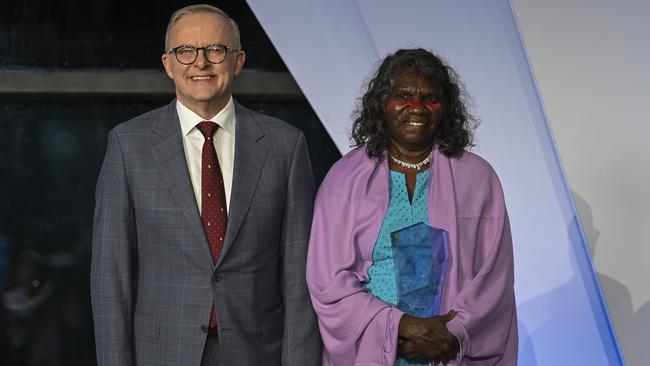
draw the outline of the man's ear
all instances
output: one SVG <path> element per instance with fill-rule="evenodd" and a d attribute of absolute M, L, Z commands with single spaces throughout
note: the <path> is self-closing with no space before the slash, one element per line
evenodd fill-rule
<path fill-rule="evenodd" d="M 169 78 L 173 79 L 173 75 L 171 67 L 171 62 L 173 62 L 170 57 L 170 54 L 166 53 L 162 54 L 161 59 L 163 66 Z"/>
<path fill-rule="evenodd" d="M 238 52 L 236 58 L 236 62 L 235 75 L 238 75 L 241 71 L 243 68 L 245 62 L 246 56 L 246 55 L 245 51 L 242 50 Z"/>

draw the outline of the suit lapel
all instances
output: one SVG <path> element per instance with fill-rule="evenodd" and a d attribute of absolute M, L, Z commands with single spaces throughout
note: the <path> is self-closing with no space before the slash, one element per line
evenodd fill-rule
<path fill-rule="evenodd" d="M 223 249 L 217 267 L 219 265 L 234 243 L 249 208 L 261 174 L 267 154 L 267 147 L 261 143 L 264 133 L 251 113 L 235 101 L 236 121 L 234 167 L 227 230 Z"/>
<path fill-rule="evenodd" d="M 204 259 L 212 265 L 211 254 L 198 209 L 184 151 L 180 124 L 175 106 L 175 100 L 164 109 L 160 118 L 153 128 L 153 133 L 157 139 L 153 144 L 151 150 L 160 172 L 169 187 L 183 212 L 184 217 L 190 229 L 195 235 L 199 244 L 205 251 Z"/>

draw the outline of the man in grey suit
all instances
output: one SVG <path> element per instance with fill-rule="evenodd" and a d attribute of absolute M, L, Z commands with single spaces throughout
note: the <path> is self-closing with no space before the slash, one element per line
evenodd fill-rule
<path fill-rule="evenodd" d="M 304 136 L 300 131 L 279 120 L 245 109 L 231 98 L 231 82 L 244 65 L 245 53 L 241 50 L 237 25 L 222 10 L 206 5 L 196 5 L 181 9 L 172 15 L 168 26 L 162 62 L 169 77 L 174 80 L 177 99 L 165 106 L 137 117 L 118 126 L 109 133 L 106 156 L 97 183 L 92 255 L 91 290 L 99 366 L 190 365 L 320 365 L 321 343 L 305 282 L 305 261 L 312 211 L 314 184 Z"/>

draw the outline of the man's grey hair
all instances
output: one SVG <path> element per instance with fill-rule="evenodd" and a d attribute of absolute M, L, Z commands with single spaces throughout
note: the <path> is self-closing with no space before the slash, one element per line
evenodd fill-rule
<path fill-rule="evenodd" d="M 229 45 L 237 50 L 241 50 L 241 44 L 238 24 L 222 10 L 214 6 L 205 4 L 197 4 L 184 7 L 174 12 L 171 16 L 167 26 L 165 37 L 165 52 L 169 50 L 169 39 L 172 27 L 182 18 L 188 15 L 200 13 L 210 13 L 218 15 L 226 19 L 233 29 L 234 41 L 234 45 Z"/>

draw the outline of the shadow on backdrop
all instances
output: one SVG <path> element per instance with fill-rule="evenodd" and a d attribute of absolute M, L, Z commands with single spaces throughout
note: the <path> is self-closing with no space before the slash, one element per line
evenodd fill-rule
<path fill-rule="evenodd" d="M 612 322 L 616 330 L 618 340 L 627 365 L 635 366 L 648 364 L 650 357 L 650 348 L 647 341 L 650 337 L 650 302 L 647 302 L 635 311 L 629 289 L 621 282 L 601 272 L 597 272 L 601 288 L 605 296 L 608 309 Z M 591 207 L 584 198 L 575 192 L 572 192 L 577 210 L 579 213 L 585 235 L 587 239 L 592 259 L 596 258 L 600 231 L 595 227 Z M 628 245 L 623 243 L 620 245 Z"/>
<path fill-rule="evenodd" d="M 535 314 L 534 321 L 520 325 L 520 347 L 521 353 L 520 364 L 536 366 L 555 365 L 620 365 L 617 355 L 616 347 L 612 340 L 609 325 L 597 319 L 590 318 L 585 314 L 593 314 L 597 317 L 602 310 L 600 299 L 592 295 L 598 293 L 597 283 L 593 279 L 588 278 L 591 265 L 591 258 L 586 248 L 583 248 L 583 236 L 580 229 L 580 219 L 575 215 L 568 226 L 567 235 L 574 246 L 565 253 L 569 261 L 572 275 L 570 279 L 552 290 L 522 303 L 518 307 L 518 312 L 522 313 Z M 546 344 L 545 340 L 551 340 L 560 334 L 571 341 L 555 345 L 553 349 L 541 349 L 533 344 L 532 339 L 536 339 L 541 344 Z M 629 291 L 619 284 L 616 288 L 621 298 L 619 304 L 631 304 Z M 583 222 L 586 239 L 592 242 L 590 235 L 597 235 L 597 231 L 590 222 Z M 602 343 L 601 352 L 590 352 L 589 345 Z M 589 296 L 575 296 L 586 291 Z M 549 262 L 550 270 L 553 271 L 553 264 Z M 590 329 L 594 332 L 584 332 Z"/>

